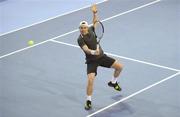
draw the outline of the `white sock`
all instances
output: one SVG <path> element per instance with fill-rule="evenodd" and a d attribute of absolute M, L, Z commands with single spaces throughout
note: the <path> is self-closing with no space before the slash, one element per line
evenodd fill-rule
<path fill-rule="evenodd" d="M 87 96 L 87 100 L 91 101 L 91 96 Z"/>
<path fill-rule="evenodd" d="M 117 82 L 117 78 L 113 77 L 111 80 L 111 81 L 113 84 Z"/>

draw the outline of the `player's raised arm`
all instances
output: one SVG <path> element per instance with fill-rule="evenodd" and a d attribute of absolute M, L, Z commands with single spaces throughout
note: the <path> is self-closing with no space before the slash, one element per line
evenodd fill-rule
<path fill-rule="evenodd" d="M 93 6 L 92 4 L 91 10 L 93 14 L 93 26 L 96 27 L 95 24 L 96 21 L 98 21 L 97 12 L 97 7 L 95 3 Z"/>

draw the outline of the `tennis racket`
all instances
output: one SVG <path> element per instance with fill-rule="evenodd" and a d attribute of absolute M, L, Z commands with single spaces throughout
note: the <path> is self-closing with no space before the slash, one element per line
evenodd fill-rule
<path fill-rule="evenodd" d="M 94 31 L 97 39 L 98 44 L 99 44 L 104 34 L 104 27 L 102 23 L 103 22 L 97 21 L 96 21 L 94 25 L 95 27 Z"/>

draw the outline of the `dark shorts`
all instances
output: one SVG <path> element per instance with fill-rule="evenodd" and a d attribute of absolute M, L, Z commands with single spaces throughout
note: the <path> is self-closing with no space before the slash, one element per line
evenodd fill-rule
<path fill-rule="evenodd" d="M 97 74 L 97 67 L 100 66 L 104 67 L 109 68 L 112 66 L 115 61 L 116 60 L 104 54 L 102 57 L 94 61 L 90 62 L 87 63 L 87 74 L 91 73 L 95 73 L 96 76 Z"/>

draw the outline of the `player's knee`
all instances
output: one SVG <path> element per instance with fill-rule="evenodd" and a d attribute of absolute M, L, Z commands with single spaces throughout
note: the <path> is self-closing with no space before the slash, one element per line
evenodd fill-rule
<path fill-rule="evenodd" d="M 95 75 L 94 74 L 90 74 L 89 76 L 88 74 L 88 85 L 91 85 L 92 86 L 94 81 Z"/>
<path fill-rule="evenodd" d="M 114 68 L 118 71 L 122 71 L 123 67 L 124 66 L 120 63 L 117 63 L 116 68 Z"/>
<path fill-rule="evenodd" d="M 118 69 L 121 71 L 123 68 L 123 64 L 121 64 L 119 63 Z"/>

